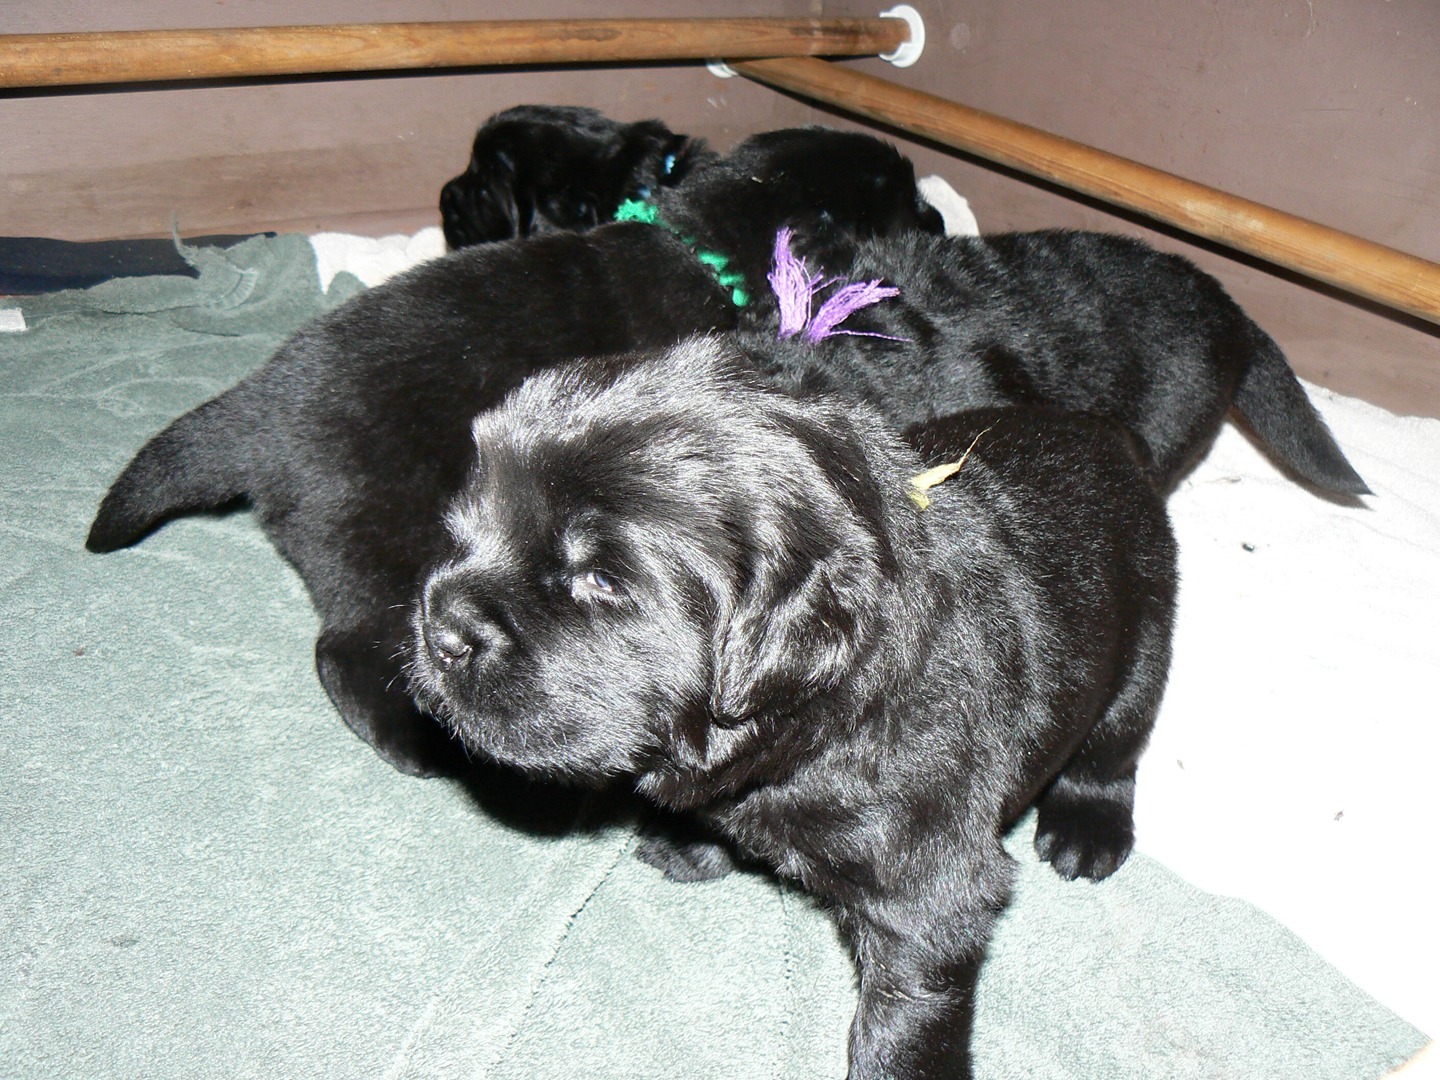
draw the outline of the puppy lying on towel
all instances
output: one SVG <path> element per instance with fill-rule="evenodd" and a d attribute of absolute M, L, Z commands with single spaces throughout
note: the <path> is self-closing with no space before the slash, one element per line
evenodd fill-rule
<path fill-rule="evenodd" d="M 861 394 L 901 425 L 985 404 L 1037 404 L 1104 417 L 1126 427 L 1141 440 L 1147 472 L 1161 491 L 1170 491 L 1206 451 L 1231 408 L 1282 468 L 1320 492 L 1345 498 L 1370 492 L 1345 458 L 1276 344 L 1213 279 L 1188 261 L 1118 235 L 1054 230 L 975 237 L 940 237 L 911 232 L 795 255 L 781 237 L 774 269 L 782 308 L 777 319 L 786 342 L 776 351 L 772 319 L 754 328 L 757 351 L 784 380 Z M 819 339 L 801 326 L 813 300 L 818 304 L 835 281 L 884 284 L 887 301 L 855 311 L 841 332 Z"/>
<path fill-rule="evenodd" d="M 538 375 L 474 424 L 473 472 L 445 515 L 449 541 L 414 610 L 411 686 L 469 748 L 539 775 L 601 784 L 623 776 L 660 805 L 697 814 L 726 840 L 824 899 L 855 950 L 861 991 L 850 1039 L 851 1078 L 966 1077 L 976 971 L 1012 877 L 999 836 L 1024 808 L 1038 800 L 1037 850 L 1067 877 L 1105 878 L 1128 857 L 1136 759 L 1148 735 L 1167 675 L 1176 578 L 1174 545 L 1161 499 L 1138 468 L 1128 437 L 1103 421 L 1010 409 L 954 416 L 912 433 L 925 458 L 903 445 L 871 410 L 834 397 L 792 397 L 770 387 L 718 339 L 697 338 L 658 356 L 587 362 Z M 725 870 L 712 851 L 669 850 L 652 841 L 648 858 L 691 879 Z M 919 480 L 924 464 L 949 467 Z"/>
<path fill-rule="evenodd" d="M 271 540 L 300 573 L 323 620 L 315 655 L 321 681 L 347 724 L 397 768 L 420 776 L 463 768 L 463 755 L 433 721 L 419 714 L 399 675 L 399 653 L 419 574 L 441 543 L 440 511 L 463 479 L 470 454 L 469 423 L 532 372 L 580 356 L 666 346 L 691 333 L 733 326 L 737 301 L 763 287 L 776 231 L 788 222 L 816 231 L 822 245 L 880 230 L 940 227 L 938 215 L 918 198 L 912 166 L 890 146 L 859 134 L 796 128 L 760 136 L 695 166 L 691 183 L 664 193 L 659 220 L 683 217 L 688 227 L 683 241 L 669 228 L 630 223 L 462 249 L 370 289 L 305 327 L 246 380 L 181 417 L 149 442 L 116 480 L 97 513 L 86 546 L 97 553 L 128 546 L 169 517 L 250 500 Z"/>
<path fill-rule="evenodd" d="M 444 234 L 451 249 L 550 231 L 586 229 L 611 220 L 622 201 L 647 198 L 660 189 L 680 183 L 696 160 L 707 157 L 703 141 L 676 134 L 657 119 L 630 123 L 616 121 L 589 107 L 522 105 L 494 114 L 478 129 L 467 169 L 441 188 L 440 207 Z"/>
<path fill-rule="evenodd" d="M 880 280 L 899 289 L 900 301 L 872 311 L 815 356 L 807 345 L 789 365 L 789 376 L 806 373 L 847 392 L 859 390 L 901 424 L 984 404 L 1042 404 L 1109 417 L 1137 433 L 1148 456 L 1147 470 L 1163 492 L 1172 489 L 1204 452 L 1232 408 L 1282 468 L 1322 493 L 1347 497 L 1370 493 L 1309 402 L 1277 344 L 1234 303 L 1217 281 L 1180 257 L 1161 253 L 1138 241 L 1104 234 L 1051 231 L 958 238 L 899 234 L 879 226 L 872 241 L 806 250 L 819 275 L 810 282 Z M 618 162 L 638 162 L 630 187 L 659 188 L 704 150 L 689 145 L 663 178 L 652 174 L 662 148 L 676 149 L 648 125 L 623 125 L 592 111 L 524 105 L 493 117 L 477 136 L 470 170 L 445 189 L 468 183 L 471 229 L 483 218 L 514 218 L 510 188 L 533 188 L 532 201 L 564 203 L 561 188 L 618 191 L 625 184 Z M 738 205 L 726 219 L 689 222 L 686 207 L 676 206 L 671 221 L 681 232 L 709 228 L 722 251 L 744 245 L 750 213 Z M 810 182 L 827 181 L 824 192 L 794 183 L 795 214 L 836 203 L 844 164 L 837 160 L 835 173 L 809 172 Z M 776 320 L 774 308 L 763 297 L 742 322 L 758 327 L 763 349 L 770 348 Z M 554 212 L 536 228 L 589 227 L 591 215 Z M 450 198 L 446 233 L 461 204 Z M 847 220 L 857 220 L 864 207 L 851 206 Z M 477 177 L 506 177 L 477 186 Z M 863 185 L 848 189 L 861 199 Z"/>

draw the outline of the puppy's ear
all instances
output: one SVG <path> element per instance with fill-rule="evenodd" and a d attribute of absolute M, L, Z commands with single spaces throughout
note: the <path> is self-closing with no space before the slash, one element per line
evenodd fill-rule
<path fill-rule="evenodd" d="M 875 564 L 869 553 L 848 544 L 833 550 L 804 568 L 787 566 L 783 557 L 766 559 L 717 641 L 711 708 L 715 721 L 723 726 L 737 724 L 748 718 L 802 702 L 836 686 L 857 657 L 869 634 L 868 599 L 878 584 Z"/>
<path fill-rule="evenodd" d="M 757 530 L 746 582 L 729 617 L 721 620 L 714 642 L 711 711 L 715 722 L 725 727 L 764 713 L 782 711 L 838 686 L 866 650 L 875 633 L 887 577 L 894 565 L 882 509 L 864 461 L 851 443 L 811 431 L 814 482 L 761 499 L 762 528 Z"/>
<path fill-rule="evenodd" d="M 471 162 L 466 172 L 448 182 L 442 190 L 440 204 L 446 239 L 452 249 L 470 245 L 508 239 L 529 232 L 531 209 L 521 205 L 514 161 L 507 151 L 488 140 L 477 139 Z"/>
<path fill-rule="evenodd" d="M 480 227 L 496 240 L 528 235 L 533 208 L 529 206 L 528 194 L 524 189 L 514 154 L 503 146 L 494 146 L 483 156 L 476 154 L 471 166 L 475 173 L 474 183 L 476 212 Z"/>

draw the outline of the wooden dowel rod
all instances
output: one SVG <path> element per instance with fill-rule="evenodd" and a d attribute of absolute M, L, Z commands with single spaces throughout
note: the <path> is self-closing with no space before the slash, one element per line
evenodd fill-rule
<path fill-rule="evenodd" d="M 0 36 L 0 88 L 53 87 L 95 84 L 476 66 L 691 59 L 768 56 L 871 55 L 892 51 L 908 40 L 909 30 L 903 20 L 876 17 L 850 19 L 764 18 L 559 20 L 408 23 L 75 33 Z"/>
<path fill-rule="evenodd" d="M 1408 254 L 1043 131 L 820 60 L 798 58 L 739 61 L 732 66 L 743 75 L 970 153 L 1130 210 L 1423 319 L 1440 324 L 1440 265 Z"/>

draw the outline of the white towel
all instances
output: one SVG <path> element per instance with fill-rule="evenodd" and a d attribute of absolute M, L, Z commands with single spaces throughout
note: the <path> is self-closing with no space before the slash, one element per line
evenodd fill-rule
<path fill-rule="evenodd" d="M 1426 1033 L 1440 1033 L 1440 937 L 1435 928 L 1436 767 L 1440 764 L 1440 420 L 1399 417 L 1361 401 L 1306 386 L 1351 461 L 1376 493 L 1363 508 L 1341 507 L 1310 494 L 1280 475 L 1239 431 L 1227 425 L 1207 458 L 1173 496 L 1169 505 L 1180 545 L 1182 581 L 1172 675 L 1155 734 L 1141 766 L 1137 798 L 1138 847 L 1204 889 L 1248 899 L 1285 923 L 1363 988 Z"/>

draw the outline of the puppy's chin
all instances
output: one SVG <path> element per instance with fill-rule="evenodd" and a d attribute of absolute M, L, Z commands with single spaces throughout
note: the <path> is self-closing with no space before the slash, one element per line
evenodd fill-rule
<path fill-rule="evenodd" d="M 441 666 L 424 653 L 423 642 L 409 666 L 410 686 L 418 701 L 449 728 L 468 751 L 537 775 L 580 783 L 603 783 L 614 777 L 638 772 L 653 755 L 656 742 L 636 706 L 600 689 L 571 684 L 555 690 L 539 685 L 543 680 L 508 677 L 502 680 L 475 678 L 469 672 Z"/>

